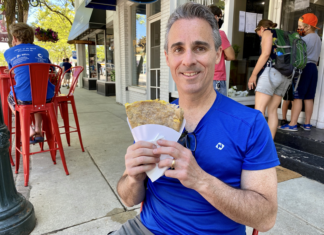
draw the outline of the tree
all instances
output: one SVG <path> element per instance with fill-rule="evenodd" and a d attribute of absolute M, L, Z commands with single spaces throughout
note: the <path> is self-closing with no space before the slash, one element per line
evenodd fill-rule
<path fill-rule="evenodd" d="M 0 66 L 7 66 L 7 62 L 5 60 L 4 55 L 4 51 L 0 50 Z"/>
<path fill-rule="evenodd" d="M 22 22 L 26 23 L 28 18 L 28 14 L 31 6 L 40 9 L 44 8 L 56 14 L 62 18 L 65 18 L 68 24 L 72 25 L 73 21 L 68 15 L 70 11 L 74 11 L 74 0 L 3 0 L 3 4 L 0 10 L 4 10 L 6 19 L 8 35 L 8 39 L 9 39 L 8 43 L 11 48 L 12 44 L 12 38 L 9 27 L 12 23 L 16 22 Z M 16 18 L 16 14 L 17 12 L 17 20 Z M 18 11 L 16 12 L 16 8 Z"/>
<path fill-rule="evenodd" d="M 63 9 L 56 5 L 57 10 L 64 13 L 66 17 L 62 17 L 61 15 L 49 10 L 48 8 L 39 8 L 35 14 L 35 22 L 31 24 L 35 27 L 40 27 L 46 29 L 51 29 L 54 31 L 58 32 L 59 41 L 55 43 L 49 42 L 41 42 L 35 39 L 34 43 L 48 50 L 50 55 L 51 63 L 58 63 L 62 61 L 62 58 L 66 58 L 71 56 L 74 46 L 67 43 L 69 33 L 71 29 L 71 25 L 66 18 L 67 16 L 71 22 L 73 21 L 74 15 L 74 9 L 72 10 L 68 8 Z"/>

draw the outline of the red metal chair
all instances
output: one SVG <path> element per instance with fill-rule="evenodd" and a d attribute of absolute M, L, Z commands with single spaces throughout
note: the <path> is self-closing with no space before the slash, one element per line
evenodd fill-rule
<path fill-rule="evenodd" d="M 63 79 L 66 72 L 71 71 L 72 75 L 72 81 L 68 94 L 59 94 L 55 99 L 55 101 L 56 111 L 58 106 L 60 109 L 61 115 L 63 120 L 64 126 L 58 127 L 60 128 L 64 128 L 65 130 L 66 131 L 60 134 L 66 134 L 66 136 L 67 142 L 69 147 L 70 145 L 70 133 L 74 132 L 78 132 L 79 139 L 82 151 L 84 152 L 84 148 L 83 145 L 82 140 L 79 123 L 76 107 L 74 97 L 74 92 L 80 73 L 85 69 L 81 66 L 77 66 L 69 69 L 62 75 L 58 88 L 59 90 Z M 76 127 L 71 127 L 69 123 L 68 103 L 69 104 L 71 104 L 73 112 L 76 125 Z M 72 131 L 70 131 L 70 128 L 75 129 Z"/>
<path fill-rule="evenodd" d="M 252 235 L 258 235 L 258 230 L 254 229 L 253 230 Z M 144 202 L 144 201 L 142 201 L 140 209 L 140 211 L 141 213 L 143 208 Z"/>
<path fill-rule="evenodd" d="M 29 66 L 30 82 L 31 87 L 32 105 L 18 105 L 15 92 L 12 85 L 13 96 L 16 104 L 15 109 L 15 127 L 16 131 L 15 135 L 16 149 L 16 174 L 18 173 L 19 167 L 20 154 L 23 154 L 23 162 L 24 170 L 25 186 L 28 186 L 29 176 L 29 156 L 38 153 L 50 151 L 53 162 L 56 164 L 56 150 L 59 149 L 64 169 L 67 175 L 69 174 L 66 164 L 65 157 L 61 140 L 57 121 L 55 113 L 54 102 L 58 89 L 55 89 L 55 93 L 53 99 L 50 103 L 46 103 L 46 98 L 50 66 L 58 67 L 60 76 L 63 70 L 58 66 L 52 64 L 40 63 L 32 63 L 28 64 L 24 64 L 18 65 L 12 68 L 9 73 L 11 84 L 13 84 L 12 71 L 16 68 L 23 66 Z M 30 144 L 29 140 L 30 130 L 29 130 L 31 121 L 30 119 L 30 115 L 38 112 L 42 114 L 43 127 L 46 137 L 47 142 L 49 146 L 49 150 L 42 150 L 38 152 L 30 152 L 29 146 Z M 56 144 L 58 144 L 58 148 L 56 148 Z M 22 150 L 19 149 L 22 145 Z"/>

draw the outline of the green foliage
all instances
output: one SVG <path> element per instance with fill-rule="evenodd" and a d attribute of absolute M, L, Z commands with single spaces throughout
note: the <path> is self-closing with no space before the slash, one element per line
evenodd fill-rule
<path fill-rule="evenodd" d="M 96 60 L 99 62 L 104 62 L 105 58 L 105 53 L 104 49 L 105 51 L 105 46 L 103 45 L 99 45 L 101 46 L 96 46 L 97 56 L 98 59 Z"/>
<path fill-rule="evenodd" d="M 4 50 L 0 50 L 0 66 L 8 66 L 7 62 L 5 61 L 4 54 Z"/>
<path fill-rule="evenodd" d="M 110 77 L 111 77 L 111 81 L 115 81 L 115 70 L 111 70 Z"/>
<path fill-rule="evenodd" d="M 31 23 L 33 27 L 37 28 L 38 27 L 46 29 L 51 29 L 58 33 L 59 40 L 55 43 L 51 42 L 43 42 L 39 41 L 35 38 L 34 44 L 38 45 L 48 50 L 50 55 L 50 59 L 52 63 L 56 63 L 59 64 L 62 60 L 62 58 L 69 58 L 72 54 L 72 50 L 74 50 L 74 46 L 67 43 L 68 38 L 71 28 L 71 24 L 67 19 L 62 16 L 51 11 L 47 8 L 38 8 L 36 12 L 34 13 L 35 17 L 35 21 Z M 73 10 L 67 6 L 62 6 L 56 5 L 54 9 L 60 12 L 69 18 L 72 22 L 75 14 L 74 10 Z"/>
<path fill-rule="evenodd" d="M 146 15 L 136 14 L 136 19 L 139 23 L 139 24 L 143 25 L 141 24 L 146 24 Z"/>

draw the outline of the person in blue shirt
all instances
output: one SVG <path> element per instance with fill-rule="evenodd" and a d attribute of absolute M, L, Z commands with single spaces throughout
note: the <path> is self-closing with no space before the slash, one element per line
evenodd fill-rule
<path fill-rule="evenodd" d="M 51 63 L 49 59 L 49 54 L 47 50 L 43 48 L 33 44 L 34 40 L 34 30 L 28 25 L 24 23 L 15 23 L 10 26 L 10 31 L 12 35 L 12 47 L 5 51 L 4 56 L 8 64 L 9 69 L 17 65 L 28 63 Z M 29 66 L 24 66 L 14 69 L 16 85 L 14 86 L 17 102 L 22 105 L 31 104 L 32 97 L 31 96 L 31 92 L 29 70 Z M 30 136 L 31 138 L 30 143 L 42 142 L 44 139 L 41 133 L 42 129 L 41 126 L 42 118 L 40 113 L 35 113 L 35 124 L 34 129 L 31 125 L 30 130 Z M 46 98 L 48 103 L 54 95 L 55 86 L 48 81 L 47 94 Z M 12 91 L 11 90 L 8 96 L 8 102 L 10 107 L 14 112 L 15 108 L 15 104 Z"/>
<path fill-rule="evenodd" d="M 179 99 L 173 102 L 183 108 L 186 121 L 185 130 L 179 142 L 163 140 L 158 141 L 159 148 L 150 142 L 140 141 L 130 146 L 127 150 L 125 157 L 126 170 L 118 183 L 117 191 L 124 204 L 130 207 L 144 202 L 140 215 L 128 221 L 117 231 L 110 233 L 115 235 L 126 234 L 223 234 L 245 235 L 245 224 L 263 232 L 270 230 L 275 224 L 277 212 L 277 179 L 275 166 L 280 165 L 269 127 L 261 112 L 244 106 L 236 102 L 214 90 L 213 85 L 214 66 L 221 59 L 221 40 L 214 16 L 206 6 L 190 2 L 178 7 L 169 19 L 166 30 L 165 52 L 166 60 L 179 93 Z M 161 167 L 171 168 L 164 175 L 153 183 L 147 176 L 145 172 L 154 168 L 156 163 Z M 173 159 L 159 160 L 161 154 L 171 155 Z"/>
<path fill-rule="evenodd" d="M 66 71 L 64 78 L 64 84 L 61 86 L 64 86 L 62 87 L 67 86 L 68 89 L 69 87 L 71 75 L 71 70 L 68 69 L 70 69 L 72 66 L 70 62 L 69 64 L 69 58 L 66 58 L 64 63 L 63 64 L 64 72 Z M 68 71 L 66 70 L 68 70 L 70 71 Z"/>

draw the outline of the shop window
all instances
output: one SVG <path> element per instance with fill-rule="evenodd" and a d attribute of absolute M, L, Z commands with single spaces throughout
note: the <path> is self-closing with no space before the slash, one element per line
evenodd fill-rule
<path fill-rule="evenodd" d="M 161 12 L 161 0 L 159 0 L 151 4 L 150 5 L 150 14 L 151 16 L 156 14 L 160 12 Z"/>
<path fill-rule="evenodd" d="M 254 95 L 254 90 L 248 91 L 248 81 L 259 57 L 261 52 L 260 47 L 260 39 L 255 32 L 251 33 L 246 31 L 242 32 L 239 31 L 240 15 L 240 11 L 248 13 L 254 13 L 258 14 L 253 24 L 257 24 L 260 19 L 268 19 L 269 0 L 243 0 L 241 1 L 235 1 L 234 13 L 233 20 L 233 29 L 232 46 L 235 52 L 236 59 L 230 63 L 229 88 L 236 88 L 236 92 L 227 93 L 233 97 L 239 97 L 247 95 L 250 96 Z M 241 93 L 240 95 L 239 91 L 247 91 L 247 94 Z"/>
<path fill-rule="evenodd" d="M 324 13 L 324 1 L 313 0 L 309 1 L 305 1 L 306 4 L 305 7 L 298 8 L 298 4 L 297 6 L 295 5 L 296 1 L 290 0 L 283 0 L 282 5 L 281 21 L 280 28 L 286 31 L 296 31 L 298 27 L 298 19 L 303 15 L 307 13 L 313 13 L 317 16 L 318 20 L 318 22 L 317 27 L 321 29 L 317 30 L 316 31 L 322 40 L 323 35 Z M 309 2 L 309 4 L 306 3 Z"/>
<path fill-rule="evenodd" d="M 131 55 L 132 59 L 132 85 L 135 86 L 146 87 L 147 79 L 147 74 L 146 67 L 147 63 L 146 58 L 146 18 L 146 4 L 136 4 L 131 7 L 132 25 L 131 40 L 132 38 L 132 51 Z"/>
<path fill-rule="evenodd" d="M 106 73 L 108 77 L 108 81 L 115 81 L 115 76 L 114 51 L 114 36 L 112 35 L 107 34 L 106 37 L 106 57 L 107 55 L 106 62 Z"/>
<path fill-rule="evenodd" d="M 96 66 L 97 76 L 98 80 L 101 80 L 106 81 L 105 71 L 105 33 L 103 30 L 102 32 L 97 34 L 96 37 L 97 37 L 96 44 L 96 48 L 97 62 Z"/>
<path fill-rule="evenodd" d="M 90 45 L 88 46 L 89 54 L 89 70 L 90 78 L 97 78 L 97 70 L 96 66 L 97 62 L 96 50 L 96 46 L 94 45 Z M 97 40 L 94 38 L 89 38 L 89 41 L 91 41 L 95 42 Z"/>

